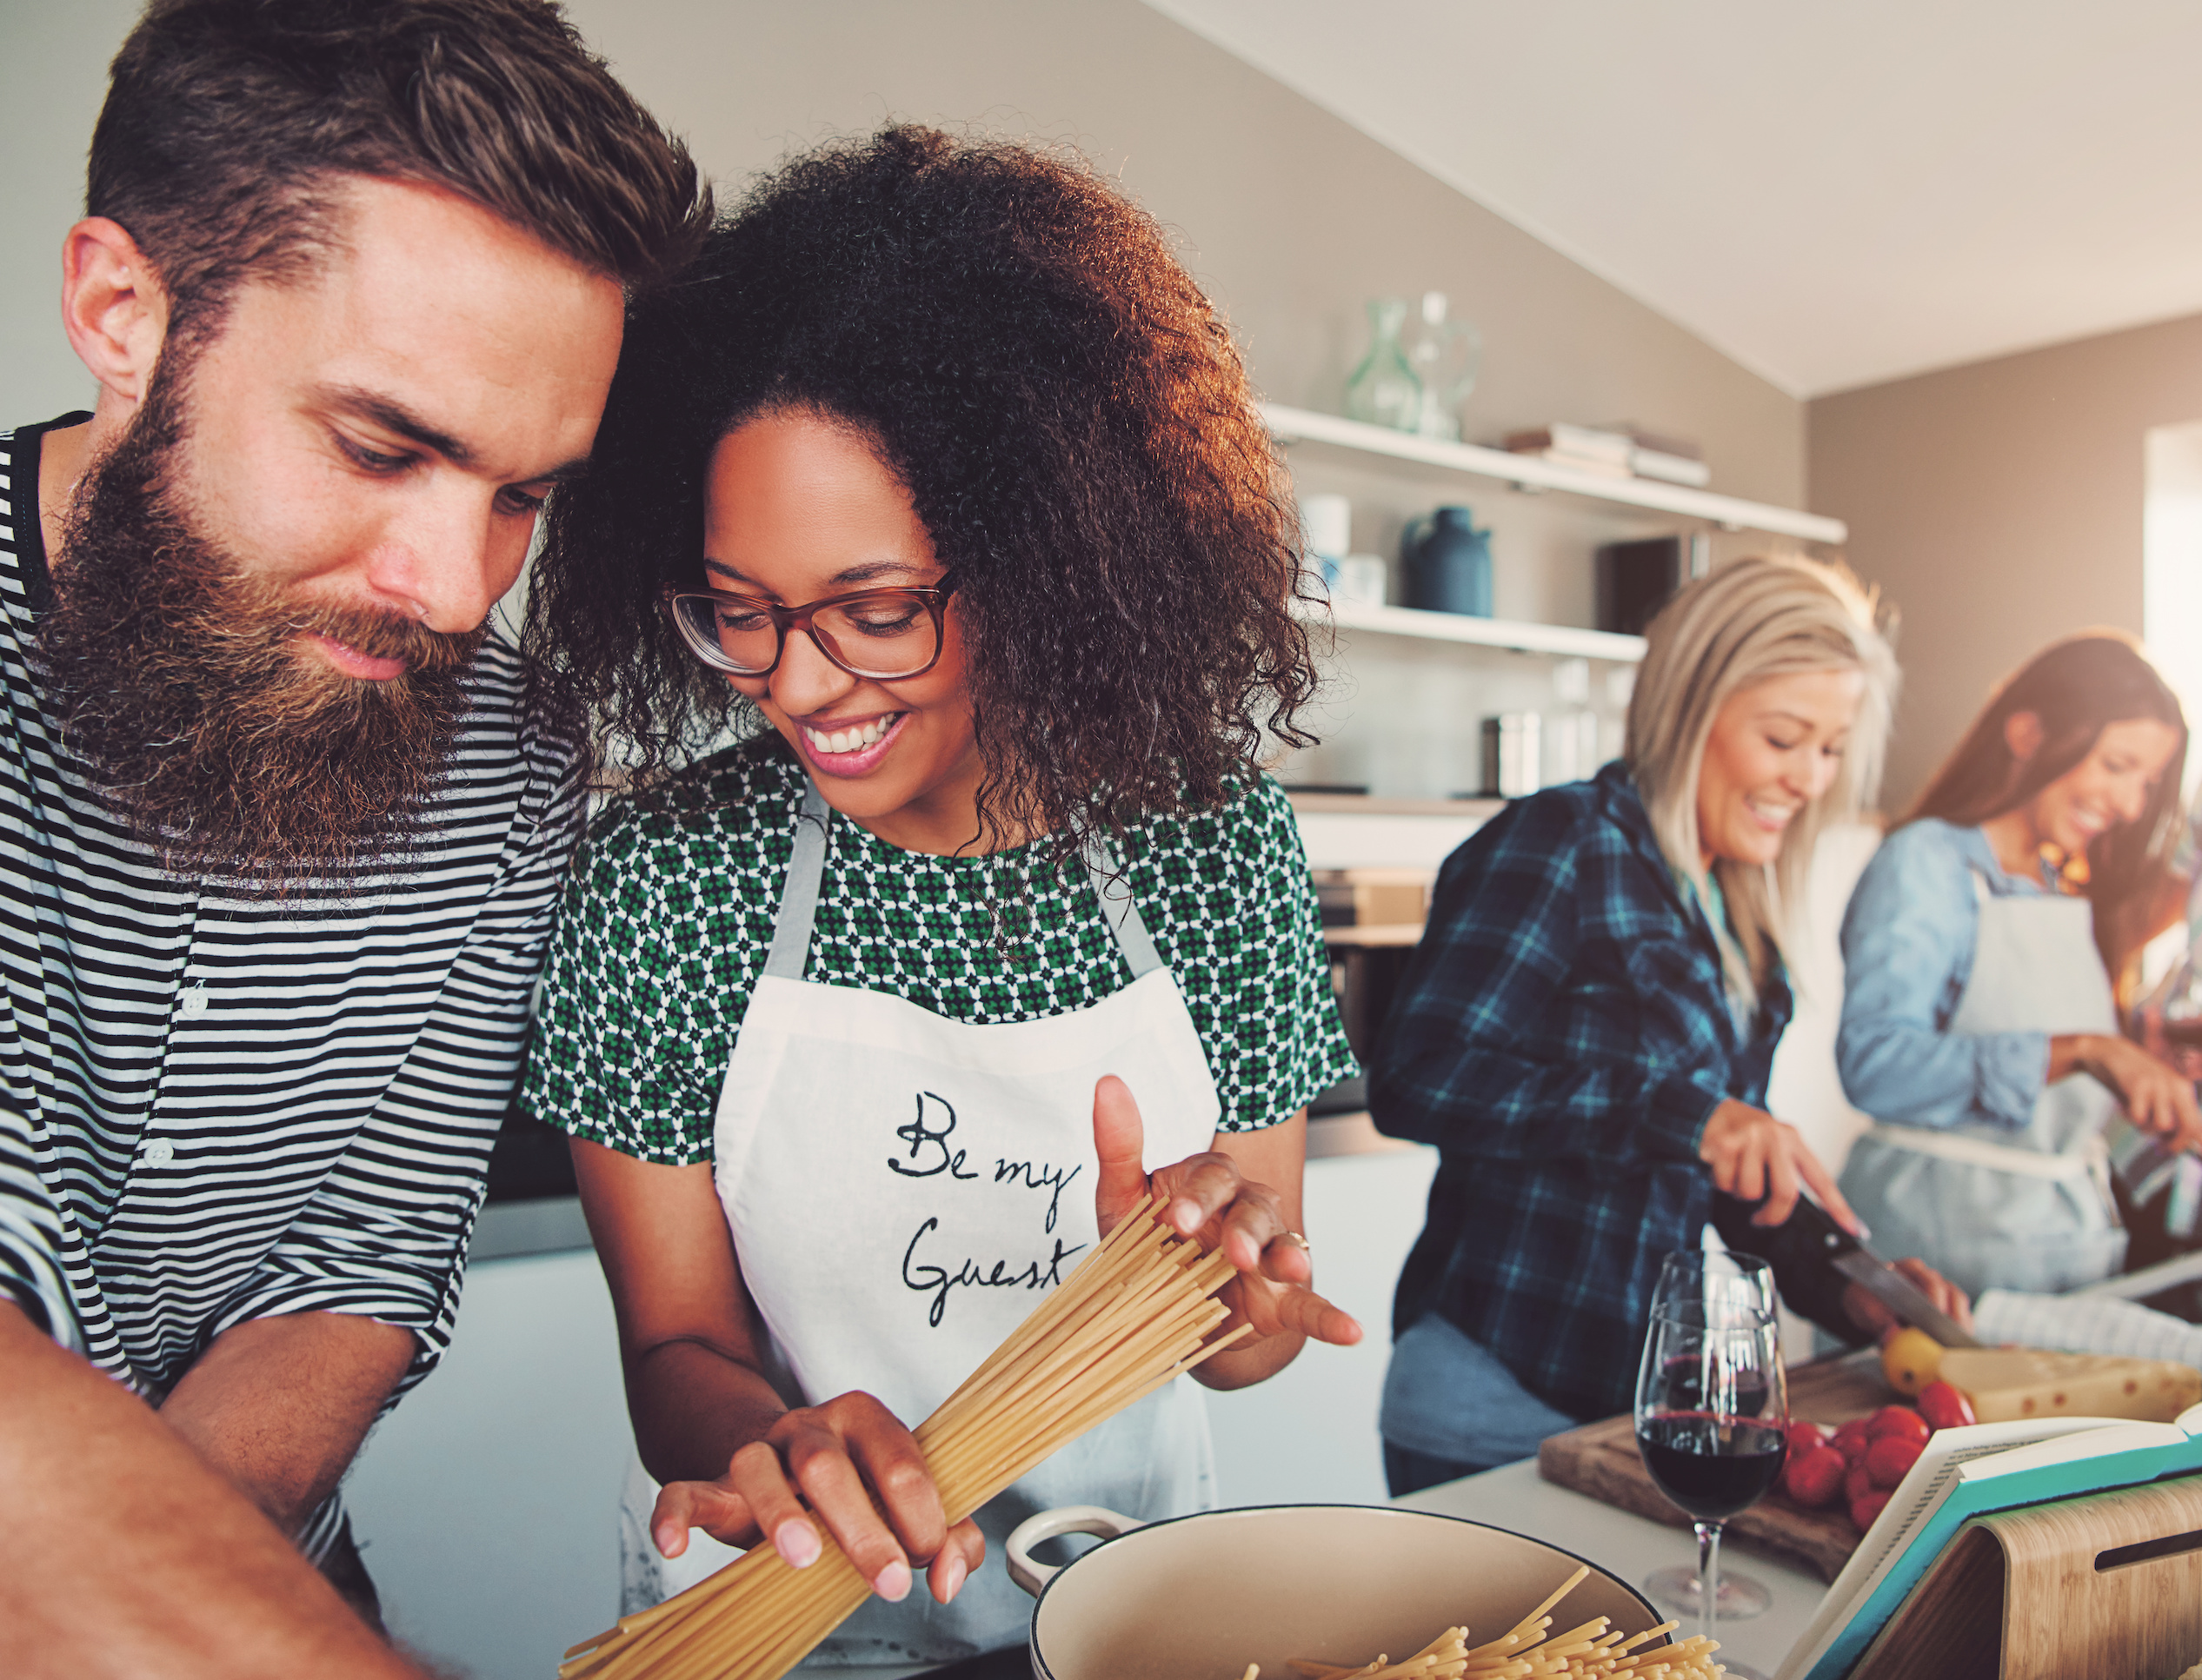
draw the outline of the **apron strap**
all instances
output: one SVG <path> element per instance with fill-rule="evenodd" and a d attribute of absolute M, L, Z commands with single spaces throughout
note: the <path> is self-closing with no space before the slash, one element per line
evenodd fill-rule
<path fill-rule="evenodd" d="M 822 878 L 829 810 L 815 784 L 807 780 L 805 795 L 796 819 L 793 853 L 776 916 L 772 942 L 762 971 L 762 976 L 801 980 L 806 962 Z"/>
<path fill-rule="evenodd" d="M 776 915 L 772 941 L 762 972 L 764 976 L 801 980 L 805 966 L 822 884 L 830 809 L 815 783 L 808 781 L 797 818 L 793 853 Z M 1102 919 L 1128 964 L 1134 981 L 1164 965 L 1133 899 L 1128 885 L 1097 836 L 1086 847 L 1082 858 L 1101 903 Z"/>
<path fill-rule="evenodd" d="M 2079 1148 L 2069 1153 L 2048 1153 L 1998 1143 L 1967 1133 L 1954 1133 L 1885 1123 L 1874 1123 L 1868 1134 L 1886 1145 L 1951 1161 L 2027 1177 L 2075 1182 L 2092 1179 L 2100 1185 L 2107 1178 L 2107 1151 L 2099 1135 L 2090 1133 Z"/>
<path fill-rule="evenodd" d="M 1103 921 L 1114 936 L 1136 980 L 1163 966 L 1162 960 L 1138 910 L 1124 873 L 1115 865 L 1105 844 L 1097 836 L 1090 839 L 1082 857 L 1101 906 Z"/>

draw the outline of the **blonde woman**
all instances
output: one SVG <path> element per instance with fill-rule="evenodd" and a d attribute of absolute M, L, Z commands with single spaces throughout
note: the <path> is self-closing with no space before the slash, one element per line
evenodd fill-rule
<path fill-rule="evenodd" d="M 1771 1259 L 1789 1304 L 1846 1338 L 1884 1327 L 1886 1315 L 1833 1274 L 1791 1258 L 1776 1232 L 1804 1188 L 1846 1224 L 1851 1217 L 1833 1180 L 1796 1132 L 1762 1108 L 1773 1053 L 1793 1009 L 1782 960 L 1782 905 L 1798 901 L 1819 829 L 1861 808 L 1876 784 L 1896 674 L 1869 601 L 1846 574 L 1806 561 L 1753 559 L 1736 562 L 1686 588 L 1655 620 L 1629 714 L 1626 756 L 1595 776 L 1513 804 L 1447 860 L 1429 920 L 1370 1069 L 1372 1108 L 1381 1129 L 1442 1151 L 1427 1222 L 1400 1282 L 1381 1426 L 1394 1495 L 1532 1454 L 1543 1436 L 1627 1408 L 1649 1303 L 1666 1253 L 1697 1245 L 1710 1221 L 1729 1243 Z M 1966 1305 L 1943 1280 L 1915 1265 L 1913 1274 L 1948 1311 Z"/>

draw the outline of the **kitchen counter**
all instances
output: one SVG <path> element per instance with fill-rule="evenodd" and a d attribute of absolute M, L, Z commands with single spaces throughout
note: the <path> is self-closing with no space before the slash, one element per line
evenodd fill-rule
<path fill-rule="evenodd" d="M 1490 1524 L 1567 1549 L 1635 1586 L 1657 1568 L 1694 1563 L 1694 1540 L 1689 1530 L 1666 1527 L 1542 1480 L 1534 1460 L 1524 1460 L 1396 1500 L 1402 1506 Z M 1720 1624 L 1715 1631 L 1723 1656 L 1772 1676 L 1805 1630 L 1826 1590 L 1821 1581 L 1732 1545 L 1722 1546 L 1723 1568 L 1748 1574 L 1766 1587 L 1773 1602 L 1765 1615 L 1746 1621 Z"/>

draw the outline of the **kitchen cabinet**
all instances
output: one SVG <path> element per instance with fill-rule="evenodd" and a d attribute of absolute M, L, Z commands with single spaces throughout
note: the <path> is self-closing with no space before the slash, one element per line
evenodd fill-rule
<path fill-rule="evenodd" d="M 1344 1152 L 1310 1160 L 1305 1180 L 1304 1215 L 1315 1265 L 1316 1291 L 1356 1317 L 1366 1333 L 1354 1348 L 1308 1345 L 1294 1364 L 1263 1385 L 1207 1397 L 1216 1446 L 1220 1501 L 1227 1505 L 1301 1502 L 1382 1503 L 1387 1497 L 1376 1420 L 1389 1350 L 1392 1295 L 1407 1254 L 1419 1232 L 1438 1156 L 1434 1149 L 1380 1139 L 1361 1114 L 1314 1122 L 1310 1149 L 1347 1145 Z"/>
<path fill-rule="evenodd" d="M 345 1487 L 356 1531 L 394 1634 L 407 1646 L 476 1680 L 544 1680 L 569 1645 L 612 1624 L 618 1613 L 617 1500 L 630 1448 L 610 1299 L 593 1251 L 584 1246 L 475 1263 L 470 1268 L 453 1344 L 441 1366 L 373 1432 Z M 537 1206 L 539 1237 L 553 1234 L 559 1210 Z"/>

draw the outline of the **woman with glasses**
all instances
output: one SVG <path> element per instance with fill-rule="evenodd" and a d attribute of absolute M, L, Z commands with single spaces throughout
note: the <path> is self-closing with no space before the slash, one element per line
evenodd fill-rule
<path fill-rule="evenodd" d="M 1209 1447 L 1197 1391 L 1181 1380 L 1068 1450 L 952 1530 L 908 1434 L 1152 1186 L 1171 1195 L 1168 1217 L 1239 1265 L 1230 1299 L 1256 1335 L 1200 1370 L 1210 1387 L 1262 1380 L 1314 1338 L 1350 1343 L 1360 1328 L 1316 1297 L 1299 1212 L 1306 1103 L 1352 1070 L 1291 809 L 1256 763 L 1269 735 L 1289 742 L 1315 677 L 1290 604 L 1300 568 L 1294 521 L 1229 334 L 1148 220 L 1075 157 L 897 128 L 788 164 L 720 228 L 699 273 L 636 309 L 588 481 L 562 490 L 532 588 L 532 617 L 596 628 L 565 674 L 626 739 L 643 792 L 604 815 L 562 908 L 523 1101 L 570 1134 L 585 1205 L 614 1295 L 640 1462 L 626 1502 L 627 1604 L 652 1603 L 762 1538 L 801 1567 L 836 1540 L 879 1595 L 811 1660 L 819 1666 L 945 1661 L 1021 1645 L 1028 1606 L 998 1569 L 973 1577 L 985 1544 L 1039 1507 L 1088 1502 L 1156 1517 L 1210 1503 Z M 728 727 L 746 740 L 665 778 L 662 767 Z"/>

